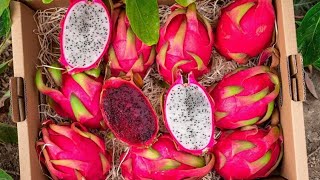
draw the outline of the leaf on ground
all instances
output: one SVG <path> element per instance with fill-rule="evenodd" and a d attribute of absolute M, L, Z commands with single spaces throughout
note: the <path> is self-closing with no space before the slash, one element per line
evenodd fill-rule
<path fill-rule="evenodd" d="M 310 74 L 309 73 L 305 73 L 305 81 L 307 88 L 313 96 L 317 99 L 318 99 L 318 97 L 315 86 L 313 82 L 310 77 Z"/>
<path fill-rule="evenodd" d="M 1 16 L 0 17 L 0 37 L 5 36 L 10 32 L 11 26 L 10 10 L 9 8 L 5 8 Z M 3 0 L 0 0 L 1 1 Z"/>
<path fill-rule="evenodd" d="M 49 4 L 54 1 L 52 0 L 43 0 L 41 1 L 45 4 Z"/>
<path fill-rule="evenodd" d="M 0 169 L 0 180 L 13 180 L 13 178 L 4 171 L 5 170 Z"/>
<path fill-rule="evenodd" d="M 295 15 L 304 16 L 307 11 L 314 5 L 318 2 L 320 1 L 318 0 L 294 0 L 294 7 Z"/>
<path fill-rule="evenodd" d="M 7 143 L 17 144 L 18 142 L 17 128 L 13 126 L 2 123 L 0 123 L 0 142 Z"/>
<path fill-rule="evenodd" d="M 313 65 L 319 68 L 320 68 L 320 50 L 319 52 L 320 46 L 320 1 L 319 3 L 309 10 L 302 21 L 301 24 L 297 30 L 297 39 L 299 51 L 302 53 L 304 61 L 304 66 Z"/>
<path fill-rule="evenodd" d="M 197 0 L 176 0 L 176 2 L 182 6 L 186 7 L 190 5 L 190 4 L 195 2 Z"/>
<path fill-rule="evenodd" d="M 159 37 L 160 23 L 157 0 L 126 0 L 126 12 L 131 25 L 131 27 L 133 31 L 138 37 L 142 41 L 146 44 L 148 45 L 152 45 L 157 44 Z"/>
<path fill-rule="evenodd" d="M 6 100 L 10 98 L 10 91 L 8 90 L 0 99 L 0 110 L 3 106 L 4 108 L 5 102 Z"/>
<path fill-rule="evenodd" d="M 5 9 L 9 7 L 10 1 L 11 0 L 0 0 L 0 16 L 1 16 Z"/>
<path fill-rule="evenodd" d="M 5 73 L 5 71 L 8 67 L 9 63 L 10 63 L 13 61 L 11 60 L 4 62 L 1 64 L 0 65 L 0 73 L 1 75 L 4 71 Z"/>

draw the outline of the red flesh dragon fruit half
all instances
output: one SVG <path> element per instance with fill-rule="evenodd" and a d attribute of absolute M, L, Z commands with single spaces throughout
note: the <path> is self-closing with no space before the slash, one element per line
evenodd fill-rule
<path fill-rule="evenodd" d="M 215 125 L 220 128 L 225 129 L 233 129 L 254 124 L 260 124 L 268 120 L 272 113 L 274 108 L 274 102 L 280 91 L 280 83 L 278 77 L 270 71 L 270 68 L 265 66 L 257 66 L 250 68 L 240 68 L 228 74 L 216 85 L 211 93 L 210 93 L 215 103 Z"/>
<path fill-rule="evenodd" d="M 157 48 L 157 52 L 158 54 L 156 58 L 159 73 L 163 76 L 164 80 L 170 83 L 174 82 L 177 75 L 175 70 L 180 69 L 185 73 L 193 72 L 196 78 L 208 72 L 209 72 L 208 66 L 210 62 L 210 58 L 213 45 L 213 35 L 211 26 L 206 19 L 201 17 L 201 15 L 197 13 L 196 6 L 194 3 L 185 8 L 179 8 L 173 11 L 169 17 L 165 25 L 160 29 L 160 37 Z"/>
<path fill-rule="evenodd" d="M 210 172 L 214 165 L 214 158 L 211 154 L 206 158 L 200 156 L 196 156 L 183 152 L 177 150 L 174 143 L 169 135 L 161 135 L 158 139 L 151 147 L 146 149 L 132 148 L 130 149 L 128 154 L 123 154 L 121 159 L 125 158 L 121 166 L 122 174 L 125 180 L 143 180 L 147 179 L 160 180 L 171 180 L 194 179 L 199 179 L 204 176 Z"/>
<path fill-rule="evenodd" d="M 61 22 L 60 47 L 61 52 L 60 63 L 66 67 L 69 73 L 73 73 L 82 72 L 97 67 L 104 55 L 107 50 L 109 42 L 111 38 L 111 21 L 107 7 L 103 4 L 102 0 L 71 0 L 70 5 L 64 19 Z"/>
<path fill-rule="evenodd" d="M 185 151 L 196 155 L 200 155 L 210 150 L 213 146 L 215 142 L 214 137 L 214 132 L 215 128 L 214 123 L 214 103 L 209 95 L 206 91 L 195 79 L 191 72 L 188 77 L 188 82 L 184 84 L 182 74 L 179 78 L 171 87 L 166 94 L 163 111 L 165 123 L 167 128 L 177 144 L 178 148 Z"/>
<path fill-rule="evenodd" d="M 60 90 L 55 89 L 47 87 L 44 82 L 42 77 L 41 68 L 37 70 L 35 82 L 37 87 L 40 92 L 48 97 L 48 104 L 61 116 L 78 122 L 90 128 L 105 128 L 105 124 L 103 120 L 101 112 L 99 107 L 100 95 L 102 88 L 103 78 L 99 75 L 101 70 L 94 69 L 86 73 L 79 73 L 71 75 L 67 73 L 62 74 L 61 70 L 54 68 L 59 68 L 58 64 L 54 64 L 48 70 L 52 78 Z M 87 74 L 89 74 L 96 76 L 94 77 Z"/>
<path fill-rule="evenodd" d="M 266 48 L 271 45 L 272 37 L 274 29 L 275 21 L 275 14 L 274 9 L 272 4 L 272 0 L 237 0 L 232 3 L 223 9 L 217 26 L 216 33 L 215 46 L 221 54 L 228 59 L 232 59 L 242 64 L 247 62 L 250 58 L 258 55 Z"/>
<path fill-rule="evenodd" d="M 159 129 L 158 120 L 157 116 L 152 106 L 149 101 L 144 95 L 142 91 L 131 81 L 129 81 L 119 78 L 111 78 L 105 81 L 101 95 L 100 107 L 104 118 L 108 126 L 115 136 L 116 137 L 129 145 L 134 146 L 144 147 L 148 146 L 153 143 L 156 137 L 157 133 Z"/>
<path fill-rule="evenodd" d="M 113 36 L 111 44 L 108 51 L 108 55 L 107 60 L 109 61 L 112 75 L 117 77 L 122 71 L 122 73 L 126 74 L 130 71 L 140 74 L 141 77 L 144 77 L 150 67 L 154 63 L 155 55 L 155 47 L 149 46 L 143 43 L 134 33 L 129 23 L 125 10 L 118 9 L 114 10 L 113 16 L 113 20 L 115 24 L 114 26 L 115 28 L 113 32 Z"/>
<path fill-rule="evenodd" d="M 277 167 L 282 157 L 283 152 L 282 148 L 283 138 L 280 130 L 277 126 L 268 128 L 266 130 L 248 126 L 241 129 L 226 131 L 222 132 L 221 137 L 217 140 L 217 144 L 215 146 L 214 152 L 216 159 L 215 169 L 225 180 L 240 179 L 254 179 L 266 177 Z"/>
<path fill-rule="evenodd" d="M 111 167 L 111 156 L 106 151 L 104 141 L 100 138 L 92 133 L 88 132 L 86 128 L 77 122 L 70 125 L 57 125 L 49 120 L 43 123 L 42 134 L 42 139 L 38 140 L 36 144 L 36 147 L 41 163 L 47 167 L 51 175 L 52 179 L 57 180 L 57 179 L 72 180 L 76 179 L 97 180 L 104 180 Z"/>

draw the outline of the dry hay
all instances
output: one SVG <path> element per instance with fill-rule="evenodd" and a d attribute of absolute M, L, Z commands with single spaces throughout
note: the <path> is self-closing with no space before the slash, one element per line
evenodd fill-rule
<path fill-rule="evenodd" d="M 55 88 L 53 81 L 47 72 L 46 67 L 49 67 L 52 62 L 57 62 L 60 55 L 59 44 L 60 22 L 66 12 L 66 8 L 53 8 L 41 11 L 37 11 L 34 17 L 38 28 L 33 32 L 38 35 L 38 37 L 41 48 L 38 57 L 41 63 L 38 67 L 43 67 L 44 71 L 43 73 L 47 79 L 47 86 L 50 87 Z M 165 91 L 164 84 L 161 77 L 157 72 L 155 64 L 151 69 L 144 81 L 143 91 L 148 98 L 155 109 L 160 120 L 160 129 L 162 132 L 166 131 L 162 120 L 160 104 L 160 97 Z M 220 80 L 224 75 L 240 66 L 233 61 L 227 61 L 214 50 L 212 52 L 212 60 L 211 71 L 200 79 L 200 83 L 207 87 L 209 87 Z M 107 148 L 113 155 L 113 167 L 107 179 L 119 180 L 117 179 L 123 179 L 119 167 L 120 163 L 120 155 L 123 153 L 128 151 L 128 147 L 110 136 L 108 132 L 102 132 L 94 131 L 106 139 L 106 144 Z M 220 12 L 221 8 L 231 1 L 229 0 L 204 0 L 197 3 L 197 9 L 215 28 Z M 58 116 L 47 104 L 43 103 L 39 107 L 42 115 L 42 119 L 50 118 L 60 122 L 65 120 Z M 160 5 L 159 9 L 161 24 L 162 26 L 170 13 L 170 7 L 165 5 Z M 220 177 L 213 172 L 212 172 L 202 179 L 205 180 L 211 180 L 220 179 Z M 257 60 L 253 59 L 245 66 L 253 66 L 256 64 Z"/>

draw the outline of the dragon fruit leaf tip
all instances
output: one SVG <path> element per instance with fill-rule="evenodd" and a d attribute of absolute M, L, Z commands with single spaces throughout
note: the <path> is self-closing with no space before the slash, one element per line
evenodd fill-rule
<path fill-rule="evenodd" d="M 215 169 L 224 179 L 254 179 L 266 177 L 274 170 L 279 163 L 282 157 L 283 152 L 283 143 L 281 131 L 278 126 L 270 127 L 266 129 L 260 129 L 257 127 L 252 126 L 227 132 L 228 131 L 223 131 L 220 138 L 219 138 L 215 147 L 214 152 L 216 158 L 216 162 Z"/>
<path fill-rule="evenodd" d="M 275 15 L 274 9 L 271 0 L 240 0 L 234 2 L 230 4 L 222 10 L 222 13 L 218 22 L 215 39 L 215 46 L 220 54 L 224 56 L 228 59 L 232 59 L 236 61 L 241 64 L 247 63 L 249 59 L 258 55 L 271 44 L 274 29 Z M 241 45 L 233 42 L 243 42 Z"/>
<path fill-rule="evenodd" d="M 73 74 L 74 73 L 81 72 L 89 70 L 98 66 L 103 56 L 107 50 L 111 36 L 111 32 L 112 26 L 110 17 L 109 12 L 107 8 L 101 0 L 87 1 L 89 0 L 73 0 L 70 4 L 65 17 L 61 22 L 61 26 L 60 43 L 61 43 L 60 50 L 61 52 L 60 63 L 67 68 L 69 73 Z"/>
<path fill-rule="evenodd" d="M 140 148 L 131 148 L 126 156 L 124 153 L 122 156 L 123 163 L 121 165 L 121 169 L 124 179 L 129 180 L 133 180 L 152 179 L 156 180 L 165 179 L 172 179 L 181 180 L 187 178 L 195 178 L 197 179 L 202 177 L 209 173 L 212 169 L 215 161 L 214 156 L 208 155 L 209 160 L 205 164 L 205 158 L 201 156 L 197 156 L 193 155 L 183 152 L 178 151 L 173 141 L 171 136 L 167 134 L 162 134 L 158 139 L 151 147 L 142 149 Z"/>
<path fill-rule="evenodd" d="M 270 72 L 270 68 L 265 66 L 257 66 L 255 67 L 238 69 L 225 76 L 213 89 L 210 93 L 215 103 L 215 121 L 216 126 L 222 129 L 234 129 L 248 125 L 261 124 L 270 118 L 274 109 L 275 100 L 279 94 L 280 88 L 280 83 L 277 75 Z"/>
<path fill-rule="evenodd" d="M 155 112 L 148 99 L 144 95 L 142 91 L 132 82 L 119 78 L 110 78 L 109 80 L 105 81 L 101 95 L 100 106 L 104 119 L 107 125 L 116 137 L 120 140 L 126 143 L 131 146 L 144 147 L 151 145 L 154 141 L 159 130 L 158 119 Z"/>
<path fill-rule="evenodd" d="M 165 124 L 168 130 L 173 137 L 179 149 L 196 155 L 200 155 L 209 151 L 210 151 L 215 143 L 214 136 L 214 131 L 215 127 L 214 122 L 214 116 L 213 112 L 214 108 L 214 103 L 210 96 L 202 86 L 195 80 L 194 76 L 191 72 L 188 76 L 188 83 L 183 83 L 183 78 L 181 74 L 179 75 L 179 79 L 171 86 L 166 95 L 163 110 Z"/>
<path fill-rule="evenodd" d="M 177 75 L 176 69 L 182 70 L 182 72 L 187 74 L 193 72 L 196 78 L 208 72 L 208 68 L 210 60 L 213 44 L 213 33 L 210 24 L 207 20 L 197 13 L 196 7 L 194 3 L 192 3 L 186 8 L 178 7 L 173 9 L 173 10 L 167 21 L 160 31 L 160 38 L 156 49 L 157 53 L 156 60 L 159 74 L 163 76 L 164 80 L 171 84 L 171 83 L 175 82 L 175 78 Z M 181 61 L 185 61 L 182 64 Z"/>
<path fill-rule="evenodd" d="M 127 18 L 125 10 L 117 7 L 113 15 L 113 19 L 115 28 L 112 39 L 108 54 L 106 58 L 109 62 L 111 70 L 113 76 L 119 76 L 120 72 L 127 73 L 130 71 L 137 73 L 143 78 L 146 74 L 150 67 L 153 63 L 155 58 L 155 49 L 153 46 L 149 46 L 143 43 L 134 33 Z"/>
<path fill-rule="evenodd" d="M 56 112 L 56 113 L 65 118 L 68 118 L 74 121 L 77 121 L 86 126 L 90 128 L 95 128 L 104 129 L 105 127 L 103 120 L 102 115 L 99 108 L 99 100 L 102 87 L 103 77 L 94 78 L 93 76 L 89 76 L 84 73 L 79 73 L 71 75 L 67 73 L 61 73 L 61 70 L 57 69 L 53 67 L 48 69 L 49 73 L 53 78 L 55 82 L 60 82 L 59 89 L 55 89 L 47 87 L 43 81 L 42 72 L 41 68 L 37 70 L 36 75 L 35 82 L 36 86 L 40 92 L 48 97 L 48 103 Z"/>
<path fill-rule="evenodd" d="M 44 121 L 41 131 L 42 133 L 42 138 L 37 141 L 36 148 L 41 163 L 47 167 L 53 179 L 80 179 L 84 178 L 89 180 L 98 179 L 105 179 L 111 167 L 111 156 L 106 152 L 103 140 L 97 136 L 87 131 L 85 127 L 76 122 L 70 125 L 65 125 L 63 126 L 54 124 L 51 120 Z M 66 151 L 63 149 L 72 149 L 75 151 Z M 50 146 L 46 145 L 50 143 Z M 90 154 L 90 156 L 86 155 Z"/>

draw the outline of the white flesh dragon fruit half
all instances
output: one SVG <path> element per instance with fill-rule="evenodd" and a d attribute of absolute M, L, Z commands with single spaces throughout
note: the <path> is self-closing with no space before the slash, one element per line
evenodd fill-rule
<path fill-rule="evenodd" d="M 185 151 L 196 155 L 200 155 L 210 150 L 215 143 L 214 136 L 214 130 L 215 130 L 213 110 L 214 108 L 214 103 L 210 96 L 202 86 L 195 80 L 194 76 L 191 72 L 188 76 L 188 83 L 185 83 L 184 84 L 182 74 L 178 79 L 171 87 L 167 93 L 165 98 L 164 109 L 164 117 L 166 126 L 169 131 L 174 138 L 178 146 L 178 148 Z"/>
<path fill-rule="evenodd" d="M 69 7 L 65 17 L 61 23 L 60 46 L 61 53 L 60 62 L 67 68 L 69 73 L 75 73 L 85 71 L 91 69 L 95 67 L 100 63 L 103 56 L 106 52 L 109 42 L 111 38 L 111 27 L 110 16 L 107 8 L 104 3 L 100 0 L 72 0 Z"/>

